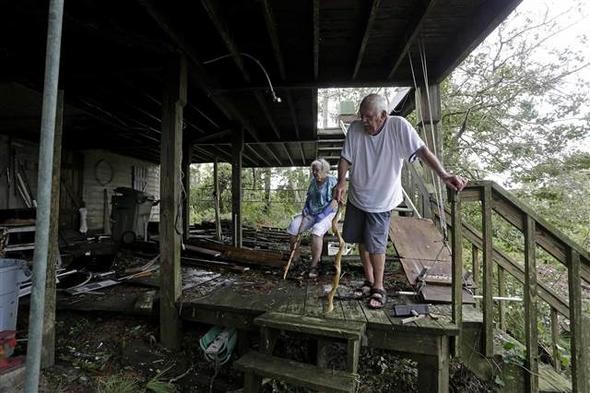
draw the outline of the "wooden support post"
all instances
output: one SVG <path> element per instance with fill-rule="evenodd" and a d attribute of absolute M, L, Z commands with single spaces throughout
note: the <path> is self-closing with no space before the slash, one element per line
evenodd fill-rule
<path fill-rule="evenodd" d="M 538 376 L 539 366 L 537 323 L 537 277 L 535 251 L 535 221 L 531 216 L 527 215 L 525 221 L 524 235 L 525 241 L 524 253 L 525 259 L 525 284 L 523 293 L 525 314 L 524 313 L 525 325 L 525 331 L 526 351 L 525 366 L 527 369 L 525 381 L 526 390 L 530 393 L 537 393 L 539 389 L 539 380 Z"/>
<path fill-rule="evenodd" d="M 493 340 L 493 284 L 493 253 L 492 230 L 492 203 L 491 186 L 486 184 L 483 191 L 482 206 L 482 215 L 483 259 L 483 328 L 483 344 L 484 356 L 490 358 L 494 355 Z"/>
<path fill-rule="evenodd" d="M 507 278 L 505 269 L 499 265 L 497 265 L 497 272 L 498 294 L 499 297 L 506 297 L 506 278 Z M 506 329 L 506 307 L 505 302 L 499 300 L 498 305 L 498 328 L 503 331 L 507 330 Z"/>
<path fill-rule="evenodd" d="M 461 203 L 460 194 L 451 190 L 451 210 L 452 232 L 452 321 L 460 330 L 462 325 L 462 280 L 463 262 L 462 253 L 463 249 L 462 244 L 462 230 Z M 453 350 L 455 356 L 459 356 L 460 342 L 460 334 L 455 339 Z"/>
<path fill-rule="evenodd" d="M 190 177 L 190 167 L 192 160 L 192 144 L 190 140 L 183 141 L 182 164 L 182 174 L 183 172 L 182 181 L 184 195 L 182 195 L 182 218 L 183 238 L 185 241 L 189 239 L 190 235 L 190 184 L 191 186 Z"/>
<path fill-rule="evenodd" d="M 176 220 L 179 214 L 180 202 L 182 132 L 183 126 L 183 108 L 186 103 L 187 79 L 187 67 L 185 57 L 180 57 L 168 65 L 162 105 L 161 165 L 160 178 L 161 201 L 160 208 L 160 334 L 162 344 L 170 349 L 178 349 L 180 342 L 180 321 L 176 304 L 181 295 L 180 249 L 181 245 L 181 239 Z"/>
<path fill-rule="evenodd" d="M 242 247 L 242 215 L 241 210 L 242 188 L 242 181 L 241 177 L 242 167 L 242 159 L 244 147 L 244 132 L 242 128 L 234 131 L 232 143 L 233 162 L 232 163 L 232 233 L 233 245 L 236 247 Z"/>
<path fill-rule="evenodd" d="M 560 352 L 558 346 L 560 337 L 560 333 L 559 316 L 558 311 L 553 307 L 551 307 L 551 324 L 552 352 L 552 356 L 554 364 L 554 369 L 559 372 L 561 369 L 561 359 Z"/>
<path fill-rule="evenodd" d="M 571 359 L 572 391 L 580 393 L 589 393 L 590 389 L 588 385 L 588 375 L 590 371 L 587 357 L 584 353 L 588 351 L 584 344 L 584 329 L 583 310 L 581 286 L 581 263 L 580 256 L 577 251 L 570 248 L 568 254 L 568 278 L 569 290 L 570 312 L 570 328 L 571 342 L 570 347 Z"/>
<path fill-rule="evenodd" d="M 257 375 L 252 371 L 246 371 L 244 374 L 244 382 L 243 393 L 257 393 L 261 391 L 262 377 Z"/>
<path fill-rule="evenodd" d="M 41 368 L 47 368 L 53 366 L 55 362 L 55 326 L 56 304 L 56 272 L 60 261 L 59 240 L 58 232 L 59 228 L 60 186 L 63 125 L 64 95 L 63 90 L 59 90 L 57 98 L 56 117 L 54 139 L 52 179 L 52 189 L 50 205 L 51 209 L 49 233 L 49 245 L 47 267 L 47 273 L 45 289 L 45 300 L 41 360 Z"/>
<path fill-rule="evenodd" d="M 417 387 L 419 393 L 449 393 L 449 352 L 448 337 L 444 336 L 439 336 L 437 346 L 437 352 L 435 356 L 418 356 L 418 380 Z"/>
<path fill-rule="evenodd" d="M 347 371 L 351 372 L 356 374 L 358 370 L 358 365 L 360 356 L 361 342 L 360 340 L 355 340 L 349 339 L 347 342 Z"/>
<path fill-rule="evenodd" d="M 471 255 L 472 253 L 472 264 L 473 282 L 475 287 L 474 291 L 474 295 L 479 295 L 480 291 L 481 275 L 481 265 L 479 255 L 479 249 L 472 243 Z M 475 305 L 476 309 L 480 309 L 480 302 L 476 300 Z"/>
<path fill-rule="evenodd" d="M 425 142 L 428 147 L 437 157 L 442 165 L 443 161 L 443 148 L 442 133 L 440 130 L 439 123 L 441 119 L 441 108 L 440 89 L 439 85 L 430 85 L 426 90 L 423 86 L 416 89 L 415 98 L 416 102 L 419 103 L 421 117 L 418 121 L 417 127 L 422 130 L 422 135 Z M 436 185 L 436 176 L 430 168 L 426 168 L 425 173 L 425 179 L 428 184 Z M 443 186 L 442 193 L 442 200 L 446 200 L 444 194 L 446 190 Z"/>
<path fill-rule="evenodd" d="M 216 240 L 222 241 L 222 231 L 220 217 L 220 192 L 219 188 L 218 165 L 218 160 L 215 156 L 213 167 L 214 173 L 213 171 L 214 192 L 213 197 L 214 201 L 215 221 L 215 228 Z"/>

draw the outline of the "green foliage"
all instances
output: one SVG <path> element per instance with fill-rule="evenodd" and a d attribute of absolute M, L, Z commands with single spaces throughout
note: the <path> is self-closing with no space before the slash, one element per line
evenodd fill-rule
<path fill-rule="evenodd" d="M 244 224 L 256 226 L 262 225 L 280 227 L 286 227 L 294 215 L 298 214 L 302 209 L 310 179 L 310 174 L 308 168 L 249 168 L 242 171 L 242 210 Z M 211 163 L 191 166 L 191 222 L 211 221 L 215 218 L 213 192 L 213 169 Z M 219 165 L 220 211 L 222 219 L 231 219 L 231 165 L 223 163 Z"/>
<path fill-rule="evenodd" d="M 519 182 L 533 174 L 531 168 L 544 163 L 549 159 L 571 154 L 571 147 L 588 136 L 587 131 L 590 125 L 590 115 L 585 104 L 589 97 L 589 81 L 575 79 L 575 73 L 589 65 L 575 46 L 562 46 L 558 49 L 550 51 L 544 50 L 544 44 L 563 30 L 562 16 L 548 11 L 540 20 L 532 20 L 526 15 L 515 12 L 474 52 L 466 59 L 442 86 L 443 123 L 445 147 L 445 162 L 474 178 L 481 178 L 490 173 L 502 174 L 512 182 Z M 581 36 L 579 48 L 583 47 L 587 37 Z"/>
<path fill-rule="evenodd" d="M 130 376 L 120 374 L 110 376 L 99 379 L 97 393 L 136 393 L 142 391 L 136 379 Z"/>

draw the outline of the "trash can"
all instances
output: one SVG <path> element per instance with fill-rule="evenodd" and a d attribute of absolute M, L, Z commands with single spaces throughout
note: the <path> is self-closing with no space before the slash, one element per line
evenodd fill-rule
<path fill-rule="evenodd" d="M 27 266 L 26 262 L 21 260 L 13 259 L 0 258 L 0 331 L 12 330 L 16 329 L 18 307 L 19 291 L 20 284 L 25 281 L 30 277 L 31 273 Z"/>
<path fill-rule="evenodd" d="M 111 215 L 112 223 L 112 237 L 114 241 L 121 242 L 127 244 L 133 243 L 138 239 L 144 239 L 147 233 L 147 227 L 151 214 L 152 207 L 157 203 L 152 195 L 133 189 L 124 187 L 120 187 L 113 190 L 118 194 L 112 195 L 112 211 Z"/>

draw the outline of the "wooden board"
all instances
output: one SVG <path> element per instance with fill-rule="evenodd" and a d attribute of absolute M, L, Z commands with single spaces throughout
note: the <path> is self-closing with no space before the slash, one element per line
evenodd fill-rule
<path fill-rule="evenodd" d="M 323 369 L 312 365 L 301 363 L 286 359 L 271 356 L 252 351 L 237 360 L 234 364 L 239 370 L 255 372 L 256 374 L 264 377 L 275 378 L 288 383 L 323 392 L 351 392 L 355 391 L 355 375 L 343 371 Z"/>
<path fill-rule="evenodd" d="M 423 297 L 425 302 L 440 303 L 450 303 L 452 300 L 452 287 L 446 286 L 426 285 L 422 292 Z M 475 304 L 475 300 L 471 294 L 465 290 L 463 290 L 463 296 L 462 294 L 464 304 Z"/>
<path fill-rule="evenodd" d="M 426 284 L 447 285 L 451 285 L 452 281 L 451 268 L 452 266 L 450 261 L 444 261 L 440 260 L 438 261 L 421 259 L 403 258 L 400 262 L 408 280 L 411 285 L 416 285 L 416 278 L 425 267 L 428 267 L 428 274 L 425 279 Z"/>
<path fill-rule="evenodd" d="M 451 256 L 448 248 L 444 246 L 442 235 L 430 219 L 421 219 L 410 217 L 391 216 L 389 235 L 400 257 L 418 259 L 451 261 Z"/>

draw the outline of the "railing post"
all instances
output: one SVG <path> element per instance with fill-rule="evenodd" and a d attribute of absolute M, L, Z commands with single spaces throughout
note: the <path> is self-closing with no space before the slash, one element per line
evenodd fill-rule
<path fill-rule="evenodd" d="M 531 216 L 526 215 L 524 223 L 524 230 L 525 246 L 524 250 L 525 262 L 525 284 L 523 293 L 524 297 L 525 320 L 526 360 L 525 366 L 528 370 L 526 377 L 526 381 L 527 391 L 531 393 L 537 393 L 539 388 L 538 371 L 538 345 L 537 322 L 537 276 L 535 256 L 535 221 Z"/>
<path fill-rule="evenodd" d="M 581 278 L 581 265 L 580 256 L 577 251 L 570 248 L 568 254 L 568 273 L 569 295 L 570 308 L 571 360 L 572 388 L 572 392 L 583 393 L 588 393 L 589 391 L 587 376 L 589 366 L 586 362 L 584 351 L 583 332 L 584 325 L 582 307 Z"/>
<path fill-rule="evenodd" d="M 493 254 L 492 231 L 492 205 L 491 184 L 486 184 L 483 189 L 482 202 L 482 211 L 483 263 L 483 323 L 484 327 L 483 334 L 483 347 L 485 356 L 490 358 L 494 355 L 493 340 L 493 288 L 492 284 L 493 276 Z"/>
<path fill-rule="evenodd" d="M 472 245 L 471 253 L 472 257 L 472 263 L 473 281 L 475 289 L 474 290 L 474 295 L 478 295 L 480 291 L 481 276 L 480 272 L 481 266 L 479 255 L 479 250 L 474 243 Z M 476 309 L 480 309 L 480 304 L 476 299 L 475 305 Z"/>
<path fill-rule="evenodd" d="M 552 349 L 552 354 L 554 365 L 554 369 L 559 372 L 561 369 L 561 358 L 558 346 L 560 331 L 558 311 L 553 307 L 551 307 L 551 327 Z"/>
<path fill-rule="evenodd" d="M 504 268 L 497 264 L 497 274 L 498 292 L 498 296 L 503 297 L 507 296 L 506 285 L 506 272 Z M 498 328 L 503 331 L 507 330 L 506 329 L 506 307 L 504 301 L 498 301 Z"/>
<path fill-rule="evenodd" d="M 462 254 L 462 232 L 461 205 L 460 194 L 456 192 L 449 190 L 451 199 L 452 238 L 452 320 L 460 329 L 462 322 L 462 271 L 463 267 Z M 458 352 L 458 342 L 456 342 L 455 351 Z"/>

